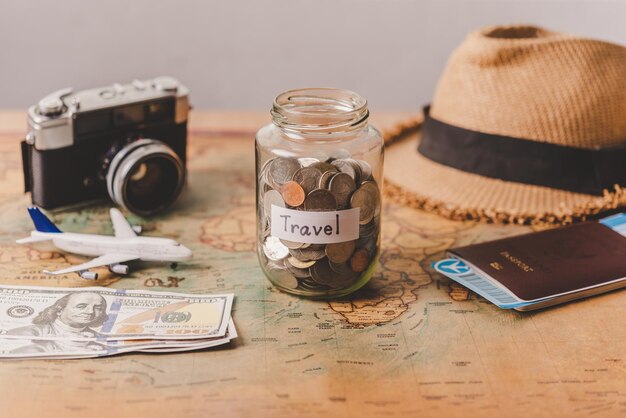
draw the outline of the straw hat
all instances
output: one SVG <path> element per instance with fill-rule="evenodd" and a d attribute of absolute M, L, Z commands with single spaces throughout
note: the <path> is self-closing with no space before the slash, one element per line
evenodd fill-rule
<path fill-rule="evenodd" d="M 626 48 L 615 44 L 554 32 L 531 26 L 502 26 L 486 28 L 470 34 L 451 56 L 437 87 L 431 106 L 426 109 L 415 132 L 387 145 L 385 160 L 386 193 L 396 200 L 416 207 L 429 209 L 455 219 L 478 219 L 508 223 L 567 223 L 626 205 Z"/>

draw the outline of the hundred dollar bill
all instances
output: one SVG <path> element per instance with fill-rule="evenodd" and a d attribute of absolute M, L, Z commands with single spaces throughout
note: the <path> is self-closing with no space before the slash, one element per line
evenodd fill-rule
<path fill-rule="evenodd" d="M 237 337 L 237 333 L 232 319 L 230 319 L 225 337 L 193 340 L 132 340 L 86 341 L 64 340 L 44 340 L 16 339 L 12 338 L 0 339 L 0 358 L 9 359 L 33 359 L 37 358 L 48 359 L 68 359 L 100 357 L 139 351 L 147 353 L 164 353 L 196 350 L 214 347 L 228 343 L 233 339 Z"/>
<path fill-rule="evenodd" d="M 210 295 L 112 289 L 99 287 L 81 288 L 56 288 L 9 286 L 0 286 L 0 339 L 20 339 L 94 341 L 141 339 L 179 339 L 222 338 L 226 333 L 233 301 L 233 294 Z"/>

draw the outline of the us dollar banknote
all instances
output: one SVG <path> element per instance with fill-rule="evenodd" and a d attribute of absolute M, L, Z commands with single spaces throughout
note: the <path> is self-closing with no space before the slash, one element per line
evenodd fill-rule
<path fill-rule="evenodd" d="M 86 358 L 108 356 L 132 352 L 159 353 L 180 352 L 210 348 L 229 343 L 233 339 L 237 337 L 237 333 L 234 323 L 231 318 L 228 325 L 226 334 L 222 337 L 193 339 L 165 340 L 152 339 L 140 340 L 117 340 L 95 341 L 58 340 L 45 340 L 18 338 L 0 338 L 0 358 L 9 359 L 25 359 L 29 358 L 60 359 Z"/>
<path fill-rule="evenodd" d="M 211 339 L 224 337 L 227 331 L 234 294 L 208 295 L 113 289 L 99 287 L 81 288 L 59 288 L 0 286 L 0 339 L 43 340 L 63 340 L 77 342 L 96 342 L 155 339 L 164 340 Z"/>

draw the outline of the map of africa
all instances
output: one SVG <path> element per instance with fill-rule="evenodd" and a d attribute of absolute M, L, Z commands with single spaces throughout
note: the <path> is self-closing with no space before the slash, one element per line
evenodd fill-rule
<path fill-rule="evenodd" d="M 383 214 L 383 249 L 378 270 L 368 286 L 350 297 L 333 301 L 312 301 L 284 294 L 271 287 L 258 268 L 255 252 L 254 152 L 251 133 L 206 133 L 196 130 L 189 144 L 189 185 L 173 211 L 148 221 L 129 215 L 129 222 L 142 226 L 145 235 L 170 236 L 194 250 L 194 259 L 173 269 L 169 265 L 134 264 L 130 276 L 120 278 L 101 268 L 97 285 L 119 288 L 162 290 L 200 293 L 235 292 L 236 300 L 233 315 L 240 337 L 226 348 L 181 354 L 154 355 L 136 354 L 97 359 L 65 361 L 53 360 L 0 361 L 0 387 L 4 394 L 3 417 L 143 416 L 156 417 L 345 417 L 594 416 L 626 416 L 626 293 L 617 292 L 534 313 L 503 311 L 432 271 L 430 264 L 441 257 L 447 248 L 527 232 L 528 228 L 452 221 L 387 202 Z M 95 284 L 73 275 L 53 277 L 40 274 L 42 269 L 56 269 L 85 259 L 63 253 L 45 243 L 18 246 L 14 240 L 27 235 L 32 226 L 25 210 L 30 198 L 23 194 L 17 132 L 4 133 L 0 143 L 0 284 L 86 287 Z M 62 231 L 113 233 L 105 204 L 76 211 L 50 214 Z"/>

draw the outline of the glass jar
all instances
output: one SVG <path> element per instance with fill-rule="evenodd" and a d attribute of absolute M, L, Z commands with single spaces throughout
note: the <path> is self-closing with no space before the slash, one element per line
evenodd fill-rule
<path fill-rule="evenodd" d="M 298 295 L 319 298 L 339 297 L 351 293 L 366 284 L 373 274 L 380 252 L 380 225 L 383 158 L 383 141 L 381 133 L 368 123 L 369 113 L 366 100 L 354 92 L 338 89 L 312 88 L 288 91 L 277 96 L 271 111 L 273 121 L 259 130 L 256 137 L 257 213 L 257 253 L 263 271 L 273 285 L 283 291 Z"/>

